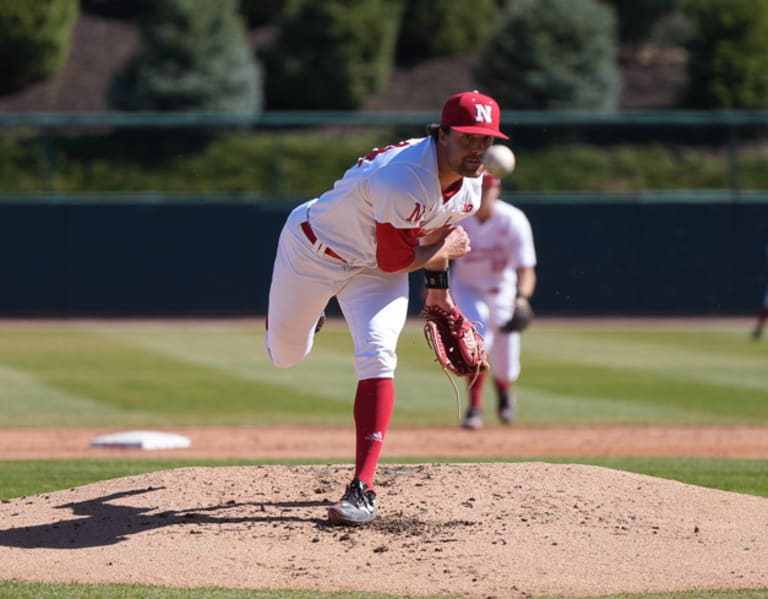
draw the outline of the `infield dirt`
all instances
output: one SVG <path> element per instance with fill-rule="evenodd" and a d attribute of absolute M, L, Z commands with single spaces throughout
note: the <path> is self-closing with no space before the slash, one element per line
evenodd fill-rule
<path fill-rule="evenodd" d="M 594 466 L 549 464 L 545 462 L 382 465 L 376 481 L 381 518 L 360 529 L 327 525 L 326 508 L 338 498 L 350 474 L 350 465 L 333 462 L 351 456 L 350 430 L 238 429 L 173 429 L 191 436 L 194 446 L 187 450 L 151 452 L 88 449 L 86 439 L 105 431 L 2 431 L 0 453 L 5 458 L 22 433 L 45 435 L 50 454 L 71 457 L 157 456 L 196 457 L 195 449 L 209 457 L 277 457 L 328 456 L 328 465 L 199 467 L 183 468 L 100 482 L 66 490 L 5 501 L 0 506 L 0 576 L 6 580 L 146 583 L 181 587 L 288 588 L 333 591 L 362 591 L 408 595 L 453 594 L 475 597 L 528 597 L 547 594 L 590 596 L 618 592 L 668 591 L 687 589 L 768 587 L 768 500 Z M 438 429 L 391 430 L 387 456 L 452 455 L 534 455 L 520 450 L 527 446 L 540 455 L 607 455 L 712 455 L 768 457 L 766 429 L 489 429 L 480 433 Z M 641 441 L 631 454 L 632 439 Z M 24 457 L 41 457 L 28 450 Z M 316 453 L 322 442 L 327 452 Z"/>

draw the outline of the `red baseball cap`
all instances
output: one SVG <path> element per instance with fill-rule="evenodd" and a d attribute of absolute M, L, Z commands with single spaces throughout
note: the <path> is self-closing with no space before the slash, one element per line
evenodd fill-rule
<path fill-rule="evenodd" d="M 509 139 L 509 137 L 500 131 L 500 109 L 496 101 L 488 96 L 481 94 L 476 90 L 457 94 L 448 99 L 443 108 L 440 126 L 448 126 L 457 131 L 470 134 L 487 135 L 503 139 Z"/>
<path fill-rule="evenodd" d="M 482 188 L 486 188 L 501 187 L 501 180 L 490 173 L 486 171 L 483 176 L 482 183 Z"/>

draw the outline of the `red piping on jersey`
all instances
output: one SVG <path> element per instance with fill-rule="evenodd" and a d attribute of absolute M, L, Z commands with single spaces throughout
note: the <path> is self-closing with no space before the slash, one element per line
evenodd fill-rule
<path fill-rule="evenodd" d="M 443 202 L 445 203 L 458 192 L 461 188 L 463 181 L 463 177 L 450 185 L 446 188 L 442 190 Z"/>

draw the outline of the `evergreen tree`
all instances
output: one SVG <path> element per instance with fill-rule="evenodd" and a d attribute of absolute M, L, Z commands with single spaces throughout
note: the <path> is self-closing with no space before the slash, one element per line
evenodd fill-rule
<path fill-rule="evenodd" d="M 130 20 L 137 20 L 147 9 L 153 0 L 80 0 L 81 4 L 81 10 L 85 13 L 97 15 L 105 18 L 132 21 Z"/>
<path fill-rule="evenodd" d="M 407 0 L 397 45 L 398 63 L 413 63 L 437 56 L 452 56 L 477 52 L 482 48 L 495 24 L 494 18 L 498 15 L 499 11 L 495 0 L 474 0 L 470 2 L 463 0 Z"/>
<path fill-rule="evenodd" d="M 68 57 L 73 30 L 79 14 L 79 0 L 37 0 L 33 2 L 25 2 L 21 0 L 9 1 L 0 2 L 0 92 L 10 92 L 18 90 L 33 82 L 45 79 L 57 73 L 64 65 Z"/>
<path fill-rule="evenodd" d="M 617 62 L 616 24 L 613 8 L 594 0 L 517 0 L 509 4 L 500 27 L 483 50 L 475 75 L 485 92 L 495 97 L 504 108 L 517 109 L 564 109 L 611 110 L 617 108 L 621 86 L 621 80 Z"/>
<path fill-rule="evenodd" d="M 615 8 L 618 22 L 618 36 L 620 45 L 632 48 L 651 38 L 653 28 L 662 18 L 678 11 L 682 0 L 602 0 Z"/>
<path fill-rule="evenodd" d="M 244 25 L 239 16 L 237 0 L 153 0 L 141 22 L 142 48 L 138 54 L 114 80 L 109 97 L 110 105 L 118 109 L 131 110 L 225 111 L 243 113 L 259 112 L 262 108 L 261 71 L 246 42 Z"/>
<path fill-rule="evenodd" d="M 697 0 L 686 2 L 685 11 L 692 19 L 696 32 L 689 45 L 688 86 L 685 103 L 687 107 L 705 109 L 768 109 L 768 0 Z"/>
<path fill-rule="evenodd" d="M 257 25 L 270 24 L 276 22 L 283 7 L 285 0 L 239 0 L 240 12 L 244 17 L 250 26 Z"/>
<path fill-rule="evenodd" d="M 394 50 L 400 23 L 401 5 L 400 0 L 287 0 L 280 23 L 281 34 L 276 43 L 260 54 L 267 74 L 265 87 L 268 106 L 273 109 L 355 109 L 370 95 L 381 89 L 389 79 L 394 63 Z"/>

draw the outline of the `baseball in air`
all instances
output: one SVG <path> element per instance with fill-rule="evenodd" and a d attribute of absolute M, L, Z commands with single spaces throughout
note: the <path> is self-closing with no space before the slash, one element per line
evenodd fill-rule
<path fill-rule="evenodd" d="M 514 170 L 516 161 L 515 156 L 511 149 L 505 145 L 495 144 L 489 147 L 486 151 L 483 158 L 483 165 L 490 173 L 497 177 L 501 177 L 510 173 Z"/>

